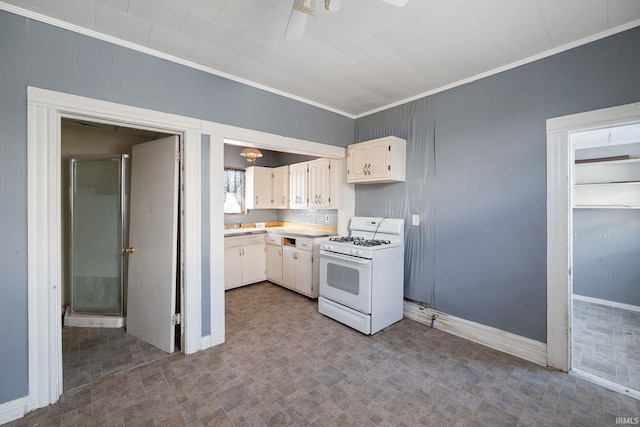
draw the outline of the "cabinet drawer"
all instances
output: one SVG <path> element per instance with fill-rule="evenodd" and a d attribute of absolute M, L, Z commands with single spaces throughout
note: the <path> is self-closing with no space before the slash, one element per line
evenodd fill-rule
<path fill-rule="evenodd" d="M 282 238 L 280 235 L 268 234 L 266 236 L 266 242 L 267 244 L 281 246 L 282 242 Z"/>
<path fill-rule="evenodd" d="M 313 248 L 313 239 L 311 238 L 307 238 L 300 237 L 296 238 L 296 248 L 311 251 Z"/>

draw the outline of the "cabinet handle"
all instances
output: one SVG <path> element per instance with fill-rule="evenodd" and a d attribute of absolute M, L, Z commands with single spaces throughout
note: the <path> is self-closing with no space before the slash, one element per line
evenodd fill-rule
<path fill-rule="evenodd" d="M 285 196 L 282 196 L 282 203 L 284 206 L 285 202 Z"/>
<path fill-rule="evenodd" d="M 255 202 L 257 206 L 258 203 L 258 196 L 256 195 L 255 197 L 256 201 Z"/>

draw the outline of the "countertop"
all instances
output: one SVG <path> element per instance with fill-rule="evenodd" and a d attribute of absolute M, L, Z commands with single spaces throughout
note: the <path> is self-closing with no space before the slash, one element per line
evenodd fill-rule
<path fill-rule="evenodd" d="M 283 227 L 272 227 L 266 228 L 266 232 L 273 233 L 283 235 L 288 235 L 302 237 L 306 237 L 316 238 L 334 236 L 338 235 L 336 232 L 320 229 L 309 228 L 299 227 L 285 226 Z"/>
<path fill-rule="evenodd" d="M 309 228 L 293 226 L 275 226 L 277 227 L 257 228 L 250 227 L 230 229 L 225 229 L 224 232 L 225 237 L 251 235 L 251 234 L 270 233 L 299 237 L 319 238 L 333 236 L 338 234 L 335 232 L 322 229 Z"/>

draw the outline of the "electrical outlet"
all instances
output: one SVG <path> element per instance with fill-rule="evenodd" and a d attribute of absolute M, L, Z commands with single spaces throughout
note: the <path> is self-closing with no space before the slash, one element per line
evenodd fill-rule
<path fill-rule="evenodd" d="M 325 215 L 325 223 L 329 223 L 330 222 L 330 218 L 329 215 Z"/>

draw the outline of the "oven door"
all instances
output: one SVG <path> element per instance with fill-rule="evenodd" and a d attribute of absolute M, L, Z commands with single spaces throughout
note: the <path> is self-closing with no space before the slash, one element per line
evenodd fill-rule
<path fill-rule="evenodd" d="M 335 302 L 339 303 L 366 314 L 371 314 L 371 308 L 372 260 L 355 257 L 322 250 L 320 250 L 320 274 L 319 295 Z"/>

